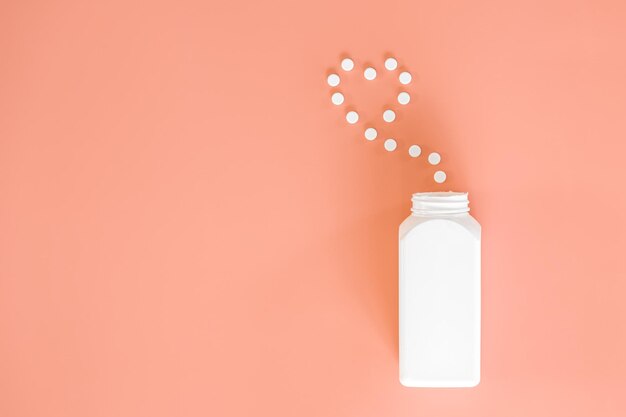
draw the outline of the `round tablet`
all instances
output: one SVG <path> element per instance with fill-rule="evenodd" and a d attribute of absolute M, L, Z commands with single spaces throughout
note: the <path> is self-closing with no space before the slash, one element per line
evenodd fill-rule
<path fill-rule="evenodd" d="M 341 62 L 341 68 L 345 71 L 351 71 L 354 67 L 354 63 L 352 59 L 348 58 L 344 58 Z"/>
<path fill-rule="evenodd" d="M 367 140 L 371 141 L 377 138 L 377 130 L 374 128 L 370 128 L 372 127 L 365 129 L 364 135 Z"/>
<path fill-rule="evenodd" d="M 385 139 L 384 146 L 385 150 L 391 152 L 395 150 L 397 146 L 397 142 L 394 139 L 390 138 L 386 140 Z"/>
<path fill-rule="evenodd" d="M 384 111 L 383 116 L 384 121 L 389 123 L 394 121 L 396 117 L 395 111 L 388 109 Z"/>
<path fill-rule="evenodd" d="M 327 82 L 330 86 L 335 87 L 339 85 L 340 83 L 340 79 L 339 75 L 333 73 L 333 74 L 328 75 L 327 80 Z"/>
<path fill-rule="evenodd" d="M 435 182 L 440 183 L 440 184 L 444 182 L 445 182 L 446 178 L 447 177 L 445 172 L 443 171 L 436 171 L 434 175 L 434 178 Z"/>
<path fill-rule="evenodd" d="M 371 67 L 367 67 L 364 72 L 364 77 L 368 80 L 373 80 L 376 78 L 377 74 L 376 70 L 375 69 Z"/>
<path fill-rule="evenodd" d="M 398 95 L 397 100 L 401 105 L 405 105 L 409 103 L 410 101 L 410 96 L 408 92 L 400 92 Z"/>
<path fill-rule="evenodd" d="M 410 73 L 405 71 L 401 73 L 400 72 L 399 79 L 400 83 L 404 85 L 408 84 L 412 81 L 412 77 Z"/>
<path fill-rule="evenodd" d="M 359 116 L 357 112 L 355 111 L 349 111 L 346 115 L 346 119 L 349 124 L 354 124 L 358 122 Z"/>
<path fill-rule="evenodd" d="M 396 69 L 398 65 L 398 63 L 396 59 L 392 57 L 390 57 L 385 60 L 385 64 L 384 64 L 386 69 L 391 71 Z"/>
<path fill-rule="evenodd" d="M 336 105 L 340 105 L 344 102 L 344 98 L 343 94 L 339 92 L 336 92 L 332 94 L 331 99 L 332 103 Z"/>
<path fill-rule="evenodd" d="M 439 153 L 433 152 L 429 154 L 428 158 L 428 162 L 432 165 L 436 165 L 440 163 L 441 159 L 441 157 Z"/>
<path fill-rule="evenodd" d="M 410 145 L 408 152 L 411 157 L 415 158 L 420 156 L 421 154 L 421 147 L 418 145 L 412 145 L 411 147 Z"/>

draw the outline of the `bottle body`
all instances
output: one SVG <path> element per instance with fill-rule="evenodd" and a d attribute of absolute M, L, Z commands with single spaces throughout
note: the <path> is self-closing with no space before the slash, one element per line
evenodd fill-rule
<path fill-rule="evenodd" d="M 400 383 L 410 387 L 475 387 L 480 382 L 480 349 L 481 279 L 480 275 L 481 229 L 477 221 L 470 216 L 466 193 L 418 193 L 413 196 L 413 213 L 400 225 L 399 246 L 399 339 Z"/>

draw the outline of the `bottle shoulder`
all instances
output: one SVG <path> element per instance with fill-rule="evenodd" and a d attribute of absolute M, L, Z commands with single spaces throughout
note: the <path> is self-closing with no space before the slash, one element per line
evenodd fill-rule
<path fill-rule="evenodd" d="M 435 227 L 438 225 L 456 225 L 468 232 L 476 239 L 480 239 L 481 235 L 481 227 L 478 221 L 469 214 L 462 214 L 464 215 L 430 217 L 410 215 L 402 222 L 399 228 L 399 237 L 401 239 L 411 233 L 417 232 L 421 229 L 428 227 Z"/>

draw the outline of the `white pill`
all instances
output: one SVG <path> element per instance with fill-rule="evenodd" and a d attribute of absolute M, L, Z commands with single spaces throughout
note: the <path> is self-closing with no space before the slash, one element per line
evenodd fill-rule
<path fill-rule="evenodd" d="M 409 103 L 410 101 L 410 97 L 409 93 L 405 92 L 401 92 L 400 94 L 399 92 L 397 99 L 400 104 L 405 105 Z"/>
<path fill-rule="evenodd" d="M 411 157 L 415 158 L 420 156 L 421 154 L 421 147 L 418 145 L 412 145 L 411 147 L 410 145 L 408 152 Z"/>
<path fill-rule="evenodd" d="M 339 85 L 340 83 L 340 79 L 339 75 L 333 73 L 333 74 L 328 75 L 327 80 L 327 82 L 330 86 L 335 87 Z"/>
<path fill-rule="evenodd" d="M 357 112 L 355 111 L 349 111 L 346 115 L 346 119 L 349 124 L 354 124 L 358 122 L 359 118 L 359 116 Z"/>
<path fill-rule="evenodd" d="M 376 78 L 377 74 L 376 70 L 374 68 L 370 67 L 369 67 L 365 69 L 364 73 L 364 77 L 368 80 L 373 80 Z"/>
<path fill-rule="evenodd" d="M 396 115 L 394 111 L 389 109 L 384 111 L 383 116 L 384 121 L 389 123 L 394 121 L 396 117 Z"/>
<path fill-rule="evenodd" d="M 432 165 L 436 165 L 440 163 L 441 159 L 441 158 L 440 154 L 433 152 L 429 154 L 428 158 L 428 162 Z"/>
<path fill-rule="evenodd" d="M 399 78 L 400 83 L 404 85 L 408 84 L 412 81 L 412 77 L 410 73 L 405 71 L 405 72 L 400 73 Z"/>
<path fill-rule="evenodd" d="M 391 138 L 388 139 L 384 141 L 384 147 L 387 151 L 391 152 L 395 150 L 397 146 L 397 144 L 395 140 Z"/>
<path fill-rule="evenodd" d="M 364 135 L 367 140 L 371 141 L 377 138 L 377 131 L 375 128 L 371 128 L 371 127 L 366 129 Z"/>
<path fill-rule="evenodd" d="M 341 62 L 341 68 L 345 71 L 351 71 L 354 67 L 354 63 L 352 59 L 348 58 L 344 58 Z"/>
<path fill-rule="evenodd" d="M 344 102 L 344 98 L 343 94 L 339 92 L 336 92 L 332 94 L 331 99 L 332 103 L 336 105 L 340 105 Z"/>
<path fill-rule="evenodd" d="M 445 181 L 447 177 L 445 172 L 443 171 L 436 171 L 434 175 L 434 178 L 435 182 L 440 183 L 446 182 Z"/>
<path fill-rule="evenodd" d="M 396 59 L 392 57 L 386 59 L 385 64 L 384 64 L 386 69 L 391 71 L 396 69 L 398 65 L 398 63 Z"/>

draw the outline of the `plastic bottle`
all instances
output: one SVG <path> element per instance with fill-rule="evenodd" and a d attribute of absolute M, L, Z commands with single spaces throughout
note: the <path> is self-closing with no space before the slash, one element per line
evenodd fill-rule
<path fill-rule="evenodd" d="M 467 193 L 447 192 L 428 193 L 417 193 L 412 196 L 412 214 L 401 224 L 399 234 L 399 347 L 400 383 L 409 387 L 474 387 L 480 382 L 481 259 L 481 226 L 470 214 Z"/>

